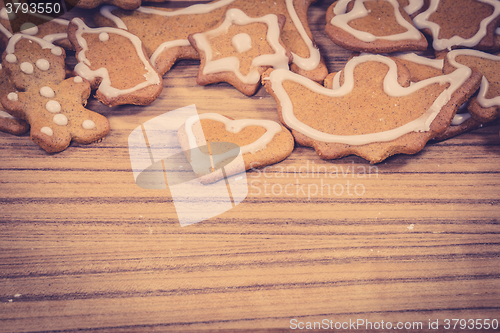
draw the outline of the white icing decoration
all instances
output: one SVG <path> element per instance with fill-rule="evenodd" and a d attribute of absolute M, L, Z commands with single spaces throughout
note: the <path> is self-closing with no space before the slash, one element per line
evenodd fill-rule
<path fill-rule="evenodd" d="M 451 51 L 447 55 L 448 59 L 451 65 L 457 68 L 462 68 L 466 66 L 457 62 L 455 58 L 461 55 L 468 56 L 472 56 L 494 61 L 500 61 L 500 56 L 498 56 L 476 50 L 464 49 L 459 49 Z M 500 95 L 493 98 L 486 98 L 486 94 L 489 88 L 489 82 L 485 76 L 483 76 L 479 90 L 477 96 L 477 101 L 483 108 L 487 108 L 495 106 L 500 106 Z"/>
<path fill-rule="evenodd" d="M 16 119 L 13 116 L 8 113 L 4 111 L 0 110 L 0 117 L 3 118 Z"/>
<path fill-rule="evenodd" d="M 412 53 L 395 53 L 394 56 L 402 59 L 410 61 L 415 63 L 432 67 L 441 70 L 443 69 L 444 61 L 443 59 L 432 59 L 417 55 L 418 54 Z"/>
<path fill-rule="evenodd" d="M 0 32 L 6 36 L 8 40 L 11 36 L 12 38 L 12 33 L 0 23 Z"/>
<path fill-rule="evenodd" d="M 37 26 L 34 24 L 30 22 L 28 22 L 23 24 L 22 24 L 20 28 L 21 33 L 29 35 L 36 35 L 38 32 L 39 31 Z"/>
<path fill-rule="evenodd" d="M 9 17 L 6 9 L 5 7 L 1 9 L 0 12 L 0 18 L 4 20 L 9 20 Z"/>
<path fill-rule="evenodd" d="M 460 125 L 466 121 L 467 120 L 471 118 L 471 114 L 469 113 L 463 113 L 459 114 L 456 114 L 453 119 L 451 123 L 452 126 L 456 126 Z"/>
<path fill-rule="evenodd" d="M 351 59 L 344 68 L 344 84 L 336 89 L 326 89 L 315 82 L 292 72 L 280 69 L 272 71 L 269 77 L 274 92 L 281 105 L 283 121 L 287 126 L 315 140 L 326 142 L 335 142 L 356 145 L 361 145 L 376 142 L 391 141 L 407 133 L 415 131 L 428 131 L 432 122 L 445 104 L 448 102 L 455 90 L 459 88 L 471 74 L 471 70 L 466 67 L 459 68 L 452 73 L 431 78 L 414 83 L 408 87 L 401 87 L 397 81 L 397 64 L 391 59 L 381 55 L 364 55 Z M 294 114 L 292 101 L 283 87 L 282 82 L 288 80 L 294 81 L 315 92 L 330 97 L 338 97 L 343 96 L 351 92 L 354 86 L 354 79 L 353 70 L 358 64 L 368 61 L 377 61 L 388 65 L 389 70 L 384 79 L 384 92 L 393 97 L 406 96 L 428 85 L 435 83 L 451 85 L 434 100 L 430 108 L 420 117 L 401 126 L 391 130 L 375 133 L 356 135 L 337 135 L 321 132 L 299 121 Z"/>
<path fill-rule="evenodd" d="M 280 32 L 277 17 L 274 13 L 258 18 L 250 18 L 241 10 L 234 8 L 227 11 L 225 20 L 220 26 L 212 30 L 202 33 L 194 34 L 193 38 L 196 42 L 198 48 L 205 53 L 206 62 L 203 70 L 203 74 L 208 74 L 229 71 L 233 72 L 239 80 L 246 84 L 253 84 L 259 82 L 260 75 L 256 67 L 263 66 L 271 66 L 275 68 L 281 68 L 288 69 L 288 58 L 285 50 L 279 41 L 279 36 Z M 233 24 L 240 25 L 247 25 L 255 22 L 259 22 L 267 24 L 267 41 L 275 53 L 261 55 L 253 59 L 250 70 L 247 75 L 243 75 L 239 69 L 240 64 L 238 57 L 229 57 L 213 60 L 212 51 L 209 40 L 212 37 L 218 36 L 227 33 L 229 29 Z"/>
<path fill-rule="evenodd" d="M 64 115 L 59 113 L 59 114 L 54 115 L 53 120 L 54 123 L 58 125 L 63 126 L 67 125 L 68 121 L 67 117 Z"/>
<path fill-rule="evenodd" d="M 53 34 L 50 34 L 43 37 L 43 39 L 51 43 L 65 39 L 68 37 L 67 33 L 57 33 Z"/>
<path fill-rule="evenodd" d="M 0 65 L 0 70 L 4 69 L 3 68 L 1 62 Z"/>
<path fill-rule="evenodd" d="M 100 8 L 100 14 L 104 17 L 112 21 L 116 26 L 116 27 L 121 29 L 128 30 L 128 29 L 125 23 L 120 18 L 115 15 L 111 14 L 113 13 L 111 12 L 119 7 L 106 5 Z"/>
<path fill-rule="evenodd" d="M 15 57 L 14 52 L 15 54 L 15 47 L 18 41 L 22 39 L 27 39 L 40 45 L 42 49 L 50 49 L 53 54 L 58 56 L 62 55 L 63 52 L 61 48 L 54 45 L 46 40 L 37 37 L 24 34 L 14 34 L 9 40 L 8 44 L 5 51 L 8 58 L 10 54 Z"/>
<path fill-rule="evenodd" d="M 13 101 L 18 101 L 18 94 L 14 92 L 12 92 L 7 95 L 8 100 Z"/>
<path fill-rule="evenodd" d="M 74 82 L 77 83 L 82 83 L 83 81 L 82 77 L 79 76 L 75 76 L 74 78 Z"/>
<path fill-rule="evenodd" d="M 99 37 L 100 41 L 104 42 L 109 40 L 109 34 L 105 32 L 101 32 L 99 35 Z"/>
<path fill-rule="evenodd" d="M 61 107 L 60 103 L 54 100 L 49 100 L 46 104 L 46 110 L 52 113 L 57 113 L 61 111 Z"/>
<path fill-rule="evenodd" d="M 420 40 L 422 37 L 421 33 L 409 22 L 404 19 L 399 10 L 399 5 L 397 0 L 385 0 L 393 6 L 396 20 L 399 25 L 406 28 L 407 32 L 392 35 L 382 36 L 376 36 L 368 32 L 357 30 L 348 25 L 349 21 L 368 16 L 369 12 L 364 5 L 364 2 L 369 0 L 359 0 L 355 1 L 354 6 L 347 14 L 347 5 L 351 0 L 339 0 L 333 8 L 335 15 L 329 23 L 339 28 L 344 30 L 358 39 L 365 42 L 373 42 L 379 39 L 384 40 L 396 41 L 403 40 Z"/>
<path fill-rule="evenodd" d="M 17 57 L 13 54 L 7 54 L 6 57 L 6 61 L 10 63 L 15 63 L 17 61 Z"/>
<path fill-rule="evenodd" d="M 249 51 L 252 47 L 252 40 L 251 36 L 245 33 L 241 33 L 236 35 L 232 37 L 232 43 L 235 48 L 237 52 L 241 53 Z"/>
<path fill-rule="evenodd" d="M 272 140 L 274 136 L 282 130 L 281 125 L 273 121 L 257 119 L 246 119 L 232 120 L 218 113 L 206 113 L 193 116 L 187 119 L 185 126 L 186 131 L 190 148 L 192 149 L 197 147 L 196 139 L 192 129 L 194 124 L 202 119 L 208 119 L 224 123 L 227 131 L 235 134 L 240 132 L 244 128 L 250 126 L 258 126 L 263 127 L 267 130 L 260 138 L 253 142 L 240 148 L 242 154 L 249 153 L 254 153 L 264 148 Z"/>
<path fill-rule="evenodd" d="M 53 132 L 51 128 L 49 127 L 42 127 L 40 130 L 40 132 L 49 136 L 52 136 L 53 134 Z"/>
<path fill-rule="evenodd" d="M 439 0 L 431 0 L 431 2 L 428 9 L 415 17 L 413 20 L 414 25 L 419 29 L 428 29 L 431 31 L 433 38 L 433 48 L 439 51 L 447 49 L 449 50 L 454 46 L 472 47 L 478 44 L 486 34 L 488 24 L 500 14 L 500 1 L 496 0 L 477 0 L 490 5 L 494 7 L 494 12 L 488 17 L 482 20 L 479 28 L 477 32 L 473 37 L 466 39 L 456 35 L 449 39 L 439 39 L 439 35 L 441 27 L 437 24 L 428 20 L 433 13 L 437 10 L 439 4 Z"/>
<path fill-rule="evenodd" d="M 28 62 L 24 62 L 20 64 L 20 70 L 26 74 L 32 74 L 34 70 L 34 68 L 32 64 Z"/>
<path fill-rule="evenodd" d="M 97 89 L 109 98 L 114 97 L 133 92 L 151 85 L 157 85 L 161 83 L 161 78 L 144 55 L 141 40 L 136 36 L 122 29 L 108 27 L 100 28 L 89 28 L 80 18 L 76 18 L 71 21 L 79 27 L 75 34 L 77 40 L 82 49 L 77 55 L 79 63 L 75 67 L 75 72 L 80 76 L 90 81 L 97 77 L 102 77 L 102 82 Z M 144 76 L 145 80 L 133 87 L 126 89 L 120 89 L 113 87 L 108 72 L 106 68 L 101 68 L 94 70 L 90 69 L 91 65 L 85 54 L 88 49 L 87 41 L 82 37 L 83 33 L 95 33 L 99 34 L 103 32 L 112 33 L 127 38 L 134 46 L 138 56 L 144 65 L 144 67 L 147 72 Z"/>
<path fill-rule="evenodd" d="M 424 4 L 424 1 L 422 0 L 409 0 L 409 4 L 403 8 L 409 16 L 410 15 L 411 15 L 418 11 L 420 9 L 421 9 Z"/>
<path fill-rule="evenodd" d="M 82 126 L 84 129 L 88 129 L 89 130 L 94 128 L 95 127 L 95 123 L 91 120 L 87 119 L 88 120 L 83 121 Z"/>
<path fill-rule="evenodd" d="M 48 60 L 44 59 L 39 59 L 36 61 L 36 65 L 40 70 L 45 71 L 46 71 L 50 68 L 50 64 Z"/>
<path fill-rule="evenodd" d="M 286 0 L 287 9 L 293 23 L 309 50 L 309 58 L 303 58 L 292 52 L 293 58 L 293 63 L 302 69 L 308 71 L 313 70 L 318 67 L 321 58 L 319 50 L 317 47 L 315 47 L 312 41 L 309 37 L 295 10 L 293 3 L 293 0 Z"/>
<path fill-rule="evenodd" d="M 55 95 L 55 93 L 53 89 L 47 86 L 45 86 L 40 89 L 40 95 L 47 98 L 53 98 Z"/>

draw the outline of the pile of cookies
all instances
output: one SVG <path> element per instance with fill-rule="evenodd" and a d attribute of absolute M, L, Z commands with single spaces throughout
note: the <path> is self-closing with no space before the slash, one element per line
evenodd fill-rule
<path fill-rule="evenodd" d="M 4 5 L 0 12 L 0 48 L 4 49 L 0 78 L 0 95 L 3 109 L 0 113 L 0 130 L 18 135 L 29 130 L 32 140 L 48 152 L 58 152 L 67 148 L 72 140 L 83 143 L 95 142 L 106 136 L 110 129 L 106 118 L 84 107 L 92 91 L 98 100 L 108 106 L 129 104 L 148 105 L 162 92 L 164 75 L 179 59 L 200 59 L 197 84 L 204 85 L 227 81 L 244 95 L 253 96 L 261 84 L 276 101 L 281 124 L 268 120 L 231 119 L 219 114 L 206 114 L 187 122 L 179 131 L 180 144 L 185 150 L 219 141 L 233 142 L 241 147 L 246 169 L 278 162 L 286 158 L 293 150 L 295 143 L 314 148 L 322 159 L 334 159 L 353 154 L 376 164 L 395 154 L 413 154 L 421 151 L 429 140 L 442 140 L 497 121 L 500 116 L 500 79 L 498 71 L 500 44 L 500 0 L 337 0 L 327 9 L 325 31 L 334 43 L 354 53 L 341 71 L 330 74 L 308 26 L 307 11 L 313 0 L 220 0 L 177 8 L 142 6 L 140 0 L 81 0 L 77 6 L 93 12 L 93 23 L 80 18 L 52 20 L 40 26 L 13 33 L 9 24 L 9 14 Z M 74 51 L 77 63 L 74 68 L 66 68 L 64 50 Z"/>

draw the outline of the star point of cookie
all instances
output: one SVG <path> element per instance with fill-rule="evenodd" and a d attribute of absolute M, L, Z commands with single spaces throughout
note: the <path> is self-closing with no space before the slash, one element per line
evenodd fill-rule
<path fill-rule="evenodd" d="M 461 68 L 450 74 L 431 78 L 410 85 L 410 75 L 407 69 L 391 58 L 379 55 L 363 55 L 351 59 L 340 73 L 336 74 L 339 85 L 334 89 L 325 88 L 307 79 L 283 70 L 275 70 L 265 74 L 263 80 L 267 90 L 277 101 L 280 120 L 291 129 L 298 144 L 314 147 L 320 158 L 329 159 L 355 154 L 368 160 L 372 163 L 377 163 L 394 154 L 413 154 L 422 150 L 427 141 L 446 130 L 460 105 L 472 95 L 479 85 L 480 75 L 467 68 Z"/>
<path fill-rule="evenodd" d="M 190 35 L 188 39 L 201 56 L 201 64 L 196 83 L 203 85 L 221 82 L 228 82 L 246 95 L 253 95 L 259 87 L 261 74 L 270 67 L 288 69 L 288 65 L 291 61 L 291 55 L 280 42 L 280 32 L 284 24 L 284 17 L 271 14 L 258 18 L 250 18 L 241 10 L 234 8 L 228 10 L 224 21 L 217 28 L 204 32 Z"/>
<path fill-rule="evenodd" d="M 327 22 L 325 30 L 329 37 L 337 44 L 349 50 L 364 52 L 379 53 L 409 51 L 422 51 L 427 49 L 428 45 L 426 38 L 413 24 L 405 9 L 399 5 L 398 0 L 340 0 L 335 2 L 328 8 L 326 18 Z"/>
<path fill-rule="evenodd" d="M 116 28 L 90 28 L 79 18 L 74 18 L 68 28 L 68 36 L 76 50 L 76 56 L 79 62 L 75 67 L 75 72 L 80 76 L 90 81 L 93 89 L 97 89 L 96 94 L 97 99 L 108 106 L 113 106 L 125 104 L 147 105 L 153 102 L 160 94 L 163 88 L 163 81 L 161 76 L 152 66 L 144 51 L 141 40 L 136 36 L 126 31 Z"/>
<path fill-rule="evenodd" d="M 475 48 L 485 50 L 490 50 L 496 46 L 495 39 L 495 30 L 500 23 L 500 2 L 497 0 L 431 0 L 428 9 L 415 17 L 413 22 L 417 28 L 423 31 L 432 37 L 432 46 L 437 51 L 450 50 L 454 48 L 461 47 Z"/>

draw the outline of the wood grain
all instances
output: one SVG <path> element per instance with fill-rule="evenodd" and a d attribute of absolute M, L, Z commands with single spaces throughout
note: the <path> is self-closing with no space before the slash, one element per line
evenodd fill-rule
<path fill-rule="evenodd" d="M 162 96 L 149 107 L 124 106 L 108 108 L 91 99 L 87 107 L 108 116 L 113 130 L 102 142 L 86 146 L 75 144 L 60 154 L 48 155 L 29 140 L 29 136 L 15 137 L 0 132 L 0 332 L 69 331 L 97 329 L 118 332 L 252 329 L 286 331 L 301 323 L 346 323 L 364 319 L 375 332 L 380 322 L 422 323 L 424 329 L 438 319 L 441 330 L 446 319 L 500 319 L 500 172 L 500 125 L 489 126 L 440 143 L 430 143 L 422 152 L 412 156 L 399 155 L 373 167 L 355 156 L 331 161 L 320 160 L 311 148 L 297 147 L 288 159 L 272 167 L 248 172 L 249 194 L 243 202 L 230 211 L 192 226 L 180 227 L 169 190 L 144 190 L 135 184 L 131 168 L 127 139 L 132 130 L 146 121 L 171 110 L 195 103 L 199 112 L 220 112 L 235 118 L 247 117 L 277 120 L 275 101 L 261 88 L 255 96 L 247 97 L 225 84 L 202 87 L 195 84 L 198 61 L 180 61 L 165 77 Z M 332 44 L 324 33 L 324 14 L 331 1 L 319 1 L 310 8 L 310 26 L 331 72 L 340 70 L 350 53 Z M 424 331 L 413 326 L 409 332 Z"/>

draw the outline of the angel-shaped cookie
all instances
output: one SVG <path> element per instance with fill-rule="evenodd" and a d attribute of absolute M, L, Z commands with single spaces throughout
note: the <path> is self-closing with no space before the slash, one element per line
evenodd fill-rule
<path fill-rule="evenodd" d="M 364 55 L 350 59 L 342 71 L 326 78 L 334 89 L 323 87 L 305 78 L 284 70 L 275 70 L 264 74 L 264 82 L 267 90 L 276 100 L 281 121 L 290 128 L 297 142 L 302 145 L 314 147 L 321 158 L 328 159 L 337 158 L 353 154 L 363 157 L 373 163 L 378 163 L 392 155 L 401 153 L 413 154 L 423 149 L 427 141 L 445 131 L 450 124 L 459 106 L 465 102 L 479 86 L 480 75 L 465 67 L 458 69 L 451 74 L 434 77 L 410 84 L 410 75 L 407 69 L 392 58 L 380 55 Z"/>
<path fill-rule="evenodd" d="M 15 117 L 26 120 L 31 126 L 30 135 L 31 139 L 46 151 L 52 153 L 61 151 L 68 147 L 71 141 L 86 144 L 98 141 L 108 134 L 110 129 L 108 120 L 103 116 L 84 108 L 91 91 L 89 83 L 80 77 L 65 79 L 66 74 L 64 61 L 65 55 L 64 50 L 40 38 L 20 34 L 16 34 L 11 37 L 7 48 L 2 57 L 2 65 L 6 70 L 12 82 L 18 91 L 10 93 L 3 97 L 1 101 L 6 110 Z"/>

